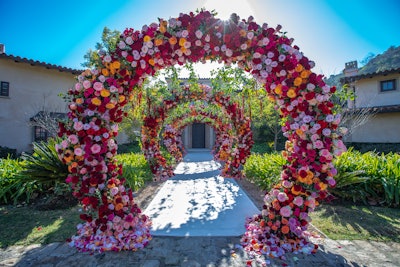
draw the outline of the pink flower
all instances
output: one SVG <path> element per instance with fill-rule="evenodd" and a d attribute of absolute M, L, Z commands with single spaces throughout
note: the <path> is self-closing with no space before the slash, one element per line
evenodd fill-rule
<path fill-rule="evenodd" d="M 83 128 L 83 123 L 79 121 L 78 121 L 74 123 L 73 128 L 77 131 L 81 131 Z"/>
<path fill-rule="evenodd" d="M 83 82 L 83 86 L 86 90 L 87 89 L 91 87 L 91 82 L 87 80 L 84 80 Z"/>
<path fill-rule="evenodd" d="M 68 136 L 68 141 L 72 144 L 77 144 L 78 142 L 78 137 L 75 135 L 72 135 Z"/>
<path fill-rule="evenodd" d="M 298 196 L 294 198 L 293 203 L 298 206 L 299 206 L 299 207 L 303 205 L 304 201 L 302 197 Z"/>
<path fill-rule="evenodd" d="M 100 82 L 96 82 L 93 84 L 93 88 L 97 91 L 100 91 L 104 88 L 102 83 Z"/>
<path fill-rule="evenodd" d="M 97 144 L 94 144 L 93 146 L 92 144 L 91 151 L 94 155 L 95 154 L 99 153 L 101 150 L 101 146 Z"/>
<path fill-rule="evenodd" d="M 287 193 L 281 192 L 277 195 L 277 199 L 281 202 L 283 202 L 287 200 L 288 198 L 286 194 Z"/>
<path fill-rule="evenodd" d="M 284 217 L 290 217 L 292 213 L 292 208 L 291 210 L 290 206 L 287 205 L 287 206 L 282 207 L 280 210 L 280 215 Z"/>
<path fill-rule="evenodd" d="M 74 154 L 77 156 L 82 156 L 83 154 L 83 149 L 79 147 L 78 147 L 74 149 Z"/>

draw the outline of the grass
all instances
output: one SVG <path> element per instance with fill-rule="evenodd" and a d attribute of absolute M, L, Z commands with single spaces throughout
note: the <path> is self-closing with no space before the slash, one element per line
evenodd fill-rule
<path fill-rule="evenodd" d="M 4 248 L 13 245 L 47 244 L 54 242 L 62 242 L 76 233 L 76 225 L 81 222 L 79 215 L 78 206 L 69 209 L 61 210 L 53 210 L 45 211 L 37 210 L 29 206 L 20 207 L 10 206 L 2 206 L 0 209 L 0 237 L 0 248 Z"/>
<path fill-rule="evenodd" d="M 318 207 L 315 212 L 311 213 L 312 223 L 314 225 L 331 239 L 337 240 L 341 240 L 345 239 L 350 240 L 364 240 L 400 242 L 400 209 L 389 208 L 385 207 L 367 206 L 363 206 L 351 204 L 327 204 L 325 203 Z"/>

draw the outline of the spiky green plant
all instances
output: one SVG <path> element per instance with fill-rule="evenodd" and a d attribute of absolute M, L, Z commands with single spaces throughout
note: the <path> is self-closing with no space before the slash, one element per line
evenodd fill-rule
<path fill-rule="evenodd" d="M 22 161 L 17 162 L 22 168 L 12 177 L 13 181 L 0 189 L 0 197 L 6 203 L 12 200 L 15 203 L 19 201 L 29 202 L 35 195 L 46 194 L 61 194 L 68 193 L 69 188 L 65 183 L 65 179 L 67 176 L 67 167 L 58 157 L 55 146 L 60 140 L 56 139 L 49 139 L 48 142 L 39 142 L 33 144 L 33 154 L 28 154 L 24 153 L 21 157 Z"/>

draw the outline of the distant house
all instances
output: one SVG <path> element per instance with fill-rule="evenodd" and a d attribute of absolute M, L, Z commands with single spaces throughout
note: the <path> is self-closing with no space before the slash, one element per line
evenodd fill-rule
<path fill-rule="evenodd" d="M 3 45 L 0 54 L 0 146 L 16 149 L 18 153 L 25 151 L 32 151 L 32 141 L 45 140 L 48 136 L 46 130 L 40 127 L 33 127 L 31 122 L 40 116 L 45 112 L 53 116 L 63 116 L 67 111 L 67 105 L 59 95 L 61 93 L 66 93 L 68 89 L 76 82 L 75 78 L 81 71 L 72 69 L 11 55 L 5 54 Z"/>
<path fill-rule="evenodd" d="M 400 143 L 400 67 L 386 68 L 375 68 L 377 71 L 365 71 L 369 68 L 361 69 L 357 69 L 357 62 L 350 62 L 346 64 L 344 72 L 344 78 L 341 79 L 341 83 L 348 86 L 348 90 L 352 90 L 355 96 L 355 100 L 348 102 L 347 115 L 358 114 L 363 111 L 367 111 L 363 114 L 372 114 L 365 123 L 353 129 L 352 121 L 350 120 L 347 126 L 352 130 L 350 135 L 346 139 L 347 142 L 360 143 Z"/>

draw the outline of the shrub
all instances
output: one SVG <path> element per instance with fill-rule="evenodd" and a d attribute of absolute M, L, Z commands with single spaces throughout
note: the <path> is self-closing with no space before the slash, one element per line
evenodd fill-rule
<path fill-rule="evenodd" d="M 272 186 L 278 182 L 282 170 L 282 166 L 286 164 L 286 160 L 280 154 L 276 153 L 270 154 L 253 154 L 248 158 L 244 167 L 244 173 L 247 179 L 253 182 L 263 190 L 269 190 Z"/>
<path fill-rule="evenodd" d="M 20 160 L 18 159 L 12 159 L 9 157 L 7 158 L 0 158 L 0 202 L 5 203 L 7 203 L 11 201 L 13 193 L 14 192 L 8 188 L 12 187 L 15 182 L 16 178 L 19 174 L 22 171 L 23 167 Z"/>
<path fill-rule="evenodd" d="M 143 154 L 135 153 L 128 153 L 126 154 L 120 154 L 116 156 L 118 163 L 123 165 L 123 175 L 126 179 L 127 185 L 134 191 L 136 191 L 142 187 L 143 187 L 146 181 L 152 181 L 152 174 L 149 166 Z"/>

